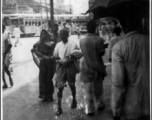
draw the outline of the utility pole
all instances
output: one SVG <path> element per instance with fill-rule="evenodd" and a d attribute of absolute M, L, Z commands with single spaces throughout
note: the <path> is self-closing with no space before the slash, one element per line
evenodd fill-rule
<path fill-rule="evenodd" d="M 53 0 L 50 0 L 50 12 L 51 16 L 50 14 L 51 25 L 51 29 L 53 25 L 54 23 L 54 10 L 53 5 L 54 7 L 53 2 Z"/>
<path fill-rule="evenodd" d="M 16 0 L 16 11 L 18 15 L 18 10 L 19 6 L 18 8 L 18 2 Z"/>
<path fill-rule="evenodd" d="M 41 0 L 40 1 L 41 13 L 41 24 L 43 29 L 43 25 L 42 22 L 43 24 L 43 20 L 42 9 L 42 4 Z"/>
<path fill-rule="evenodd" d="M 45 0 L 46 10 L 47 22 L 47 27 L 49 23 L 48 13 L 47 2 L 46 0 Z"/>
<path fill-rule="evenodd" d="M 71 0 L 70 1 L 70 14 L 72 14 L 71 2 Z"/>

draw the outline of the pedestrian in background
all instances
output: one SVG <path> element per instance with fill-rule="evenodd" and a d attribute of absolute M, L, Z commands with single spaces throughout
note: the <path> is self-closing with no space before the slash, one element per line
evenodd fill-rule
<path fill-rule="evenodd" d="M 78 37 L 79 40 L 81 36 L 81 31 L 80 33 L 81 29 L 79 23 L 76 28 L 77 33 Z"/>
<path fill-rule="evenodd" d="M 124 120 L 150 120 L 150 81 L 149 74 L 150 76 L 149 69 L 149 37 L 145 35 L 140 34 L 137 29 L 136 20 L 132 17 L 126 15 L 121 22 L 125 35 L 123 39 L 119 42 L 115 44 L 112 50 L 112 98 L 111 96 L 112 102 L 112 111 L 115 118 L 115 120 L 119 119 Z"/>
<path fill-rule="evenodd" d="M 72 29 L 70 24 L 68 22 L 66 26 L 69 30 L 69 36 L 71 36 L 71 31 L 72 33 L 71 29 Z"/>
<path fill-rule="evenodd" d="M 50 33 L 49 31 L 51 42 L 52 40 L 55 44 L 55 45 L 62 40 L 60 39 L 58 31 L 59 29 L 58 24 L 54 24 L 52 27 L 52 29 Z"/>
<path fill-rule="evenodd" d="M 22 45 L 20 42 L 20 34 L 22 33 L 18 26 L 19 25 L 16 25 L 13 31 L 13 34 L 15 38 L 15 45 L 13 46 L 17 47 L 18 45 Z"/>
<path fill-rule="evenodd" d="M 66 29 L 70 34 L 70 29 L 71 28 L 67 27 L 67 23 L 65 21 L 63 24 L 63 29 Z"/>
<path fill-rule="evenodd" d="M 34 61 L 35 61 L 39 68 L 39 98 L 41 98 L 45 101 L 53 101 L 53 99 L 54 87 L 52 79 L 54 74 L 55 66 L 55 62 L 53 58 L 52 59 L 54 48 L 55 46 L 53 41 L 50 41 L 49 36 L 46 30 L 42 30 L 40 36 L 40 40 L 35 44 L 34 45 L 32 50 L 31 50 L 32 52 Z"/>
<path fill-rule="evenodd" d="M 114 34 L 114 35 L 111 39 L 109 43 L 108 50 L 109 61 L 111 62 L 112 57 L 111 59 L 112 56 L 111 54 L 112 50 L 112 47 L 123 38 L 121 35 L 122 29 L 118 26 L 116 27 L 115 27 L 113 32 Z"/>
<path fill-rule="evenodd" d="M 3 77 L 2 77 L 4 85 L 3 84 L 3 89 L 6 89 L 8 86 L 6 82 L 5 75 L 6 72 L 9 78 L 10 84 L 12 87 L 13 85 L 13 80 L 11 76 L 11 74 L 9 70 L 9 67 L 12 59 L 12 55 L 11 51 L 12 45 L 10 35 L 9 27 L 6 27 L 6 29 L 4 25 L 3 28 L 3 37 L 2 46 L 3 46 L 2 50 L 2 54 L 3 66 L 3 72 L 2 70 L 3 74 Z"/>
<path fill-rule="evenodd" d="M 71 57 L 70 57 L 73 50 L 77 50 L 78 48 L 77 44 L 72 41 L 68 40 L 69 32 L 68 33 L 67 29 L 61 29 L 59 34 L 62 41 L 58 43 L 57 44 L 54 51 L 54 56 L 56 59 L 56 63 L 57 63 L 55 75 L 54 74 L 55 85 L 58 89 L 57 93 L 57 97 L 58 101 L 57 104 L 57 108 L 56 115 L 58 115 L 62 114 L 62 109 L 61 105 L 62 99 L 62 95 L 65 85 L 66 87 L 66 82 L 68 82 L 68 84 L 71 90 L 73 99 L 71 104 L 71 108 L 73 108 L 77 107 L 76 95 L 75 78 L 76 74 L 78 71 L 75 65 L 73 59 L 72 61 Z"/>
<path fill-rule="evenodd" d="M 85 113 L 88 115 L 94 115 L 95 111 L 96 111 L 95 104 L 97 104 L 97 109 L 102 111 L 105 106 L 104 102 L 103 101 L 103 82 L 105 75 L 106 77 L 106 72 L 104 64 L 102 57 L 104 55 L 105 51 L 104 40 L 100 37 L 95 34 L 96 28 L 97 26 L 94 20 L 87 22 L 87 28 L 88 34 L 81 39 L 80 40 L 80 47 L 82 51 L 83 56 L 80 60 L 80 72 L 77 76 L 78 79 L 84 84 L 83 87 L 85 92 L 84 96 L 85 108 Z"/>

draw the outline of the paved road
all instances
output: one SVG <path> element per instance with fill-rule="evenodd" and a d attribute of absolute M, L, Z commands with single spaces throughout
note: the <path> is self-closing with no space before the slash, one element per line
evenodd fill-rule
<path fill-rule="evenodd" d="M 77 97 L 78 105 L 77 109 L 71 109 L 70 106 L 71 101 L 72 97 L 70 92 L 69 87 L 66 87 L 63 94 L 64 94 L 63 102 L 63 114 L 59 118 L 55 116 L 54 112 L 56 107 L 56 91 L 55 89 L 54 97 L 55 101 L 51 103 L 47 102 L 42 102 L 38 97 L 38 75 L 39 71 L 37 67 L 34 63 L 30 51 L 34 43 L 40 39 L 38 38 L 24 38 L 22 39 L 21 40 L 22 46 L 17 47 L 13 47 L 12 51 L 13 53 L 13 60 L 12 62 L 13 72 L 12 76 L 14 80 L 15 85 L 11 88 L 6 89 L 8 90 L 3 91 L 3 111 L 2 109 L 3 115 L 3 120 L 101 120 L 99 119 L 106 120 L 112 120 L 112 117 L 110 109 L 110 98 L 111 90 L 110 92 L 111 69 L 111 65 L 107 66 L 107 70 L 108 74 L 104 81 L 104 93 L 105 91 L 104 97 L 105 95 L 104 100 L 106 104 L 106 109 L 102 112 L 97 112 L 95 116 L 93 117 L 89 117 L 84 114 L 84 110 L 83 95 L 83 90 L 81 89 L 81 85 L 79 81 L 78 80 L 76 84 L 77 88 Z M 71 36 L 70 39 L 74 40 L 77 44 L 79 41 L 76 36 Z M 107 57 L 105 56 L 103 61 L 107 62 Z M 11 41 L 14 43 L 14 40 Z"/>

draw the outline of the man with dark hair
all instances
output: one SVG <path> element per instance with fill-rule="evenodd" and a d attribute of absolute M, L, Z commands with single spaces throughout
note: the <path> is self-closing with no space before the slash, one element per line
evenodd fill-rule
<path fill-rule="evenodd" d="M 94 115 L 96 109 L 95 107 L 96 102 L 97 104 L 97 109 L 100 110 L 104 110 L 102 109 L 106 106 L 105 105 L 103 102 L 103 82 L 105 75 L 106 77 L 106 72 L 103 60 L 102 59 L 103 54 L 104 56 L 105 50 L 104 40 L 100 37 L 95 34 L 96 28 L 97 25 L 96 25 L 95 21 L 89 21 L 87 24 L 87 29 L 88 33 L 81 39 L 80 40 L 80 47 L 82 51 L 83 56 L 80 60 L 80 72 L 77 77 L 80 81 L 84 83 L 83 89 L 84 87 L 85 95 L 84 100 L 86 105 L 85 108 L 85 113 L 88 115 Z"/>
<path fill-rule="evenodd" d="M 55 44 L 61 41 L 59 37 L 59 32 L 58 34 L 59 27 L 58 29 L 58 24 L 54 24 L 52 27 L 52 30 L 50 34 L 51 38 L 51 42 L 52 40 Z"/>
<path fill-rule="evenodd" d="M 88 33 L 95 33 L 97 25 L 94 21 L 89 21 L 87 24 L 87 29 Z"/>
<path fill-rule="evenodd" d="M 122 118 L 122 120 L 150 120 L 150 81 L 149 74 L 150 76 L 149 69 L 149 37 L 145 35 L 143 35 L 138 32 L 137 25 L 136 26 L 137 21 L 133 17 L 127 16 L 125 13 L 125 15 L 122 21 L 121 21 L 123 29 L 125 35 L 121 41 L 116 44 L 113 48 L 112 53 L 112 103 L 112 111 L 115 118 L 115 120 Z"/>
<path fill-rule="evenodd" d="M 56 115 L 58 115 L 62 114 L 62 106 L 61 108 L 62 94 L 63 90 L 66 85 L 66 82 L 68 82 L 68 84 L 71 90 L 73 98 L 71 105 L 71 108 L 75 108 L 77 106 L 76 95 L 75 78 L 76 74 L 78 71 L 75 65 L 73 59 L 72 61 L 71 57 L 70 57 L 73 50 L 79 49 L 76 43 L 75 44 L 72 40 L 68 40 L 69 32 L 65 29 L 61 29 L 59 34 L 62 41 L 58 43 L 57 44 L 54 51 L 54 57 L 56 60 L 57 65 L 56 67 L 56 71 L 54 77 L 55 83 L 56 81 L 55 85 L 58 89 L 57 96 L 58 101 L 57 106 L 58 104 L 57 108 Z"/>
<path fill-rule="evenodd" d="M 111 39 L 109 43 L 108 50 L 109 61 L 111 62 L 111 58 L 112 56 L 111 55 L 112 47 L 118 42 L 122 39 L 122 36 L 120 35 L 122 31 L 120 27 L 118 26 L 114 28 L 114 32 L 113 30 L 114 35 Z"/>

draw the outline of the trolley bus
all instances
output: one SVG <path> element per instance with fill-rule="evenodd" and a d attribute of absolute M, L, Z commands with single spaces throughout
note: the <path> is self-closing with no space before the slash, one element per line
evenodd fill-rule
<path fill-rule="evenodd" d="M 48 20 L 46 15 L 36 14 L 5 14 L 1 15 L 3 16 L 3 22 L 11 27 L 10 28 L 10 29 L 13 34 L 13 30 L 16 24 L 17 25 L 18 25 L 23 34 L 20 35 L 23 36 L 33 36 L 37 33 L 39 33 L 42 29 L 46 29 L 46 31 L 49 27 L 50 19 Z M 84 23 L 85 24 L 89 19 L 89 17 L 85 15 L 80 15 L 66 14 L 62 14 L 60 15 L 54 15 L 54 18 L 55 22 L 61 22 L 78 23 L 76 24 L 80 23 Z M 50 16 L 47 17 L 50 18 Z"/>

